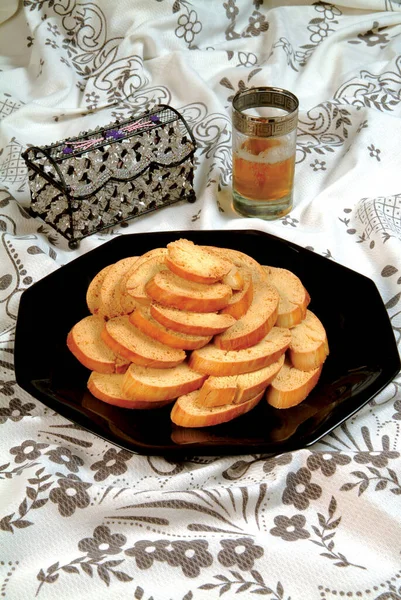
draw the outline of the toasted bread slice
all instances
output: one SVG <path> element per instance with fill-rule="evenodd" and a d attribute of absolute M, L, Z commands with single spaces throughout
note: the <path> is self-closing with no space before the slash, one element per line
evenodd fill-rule
<path fill-rule="evenodd" d="M 240 268 L 245 268 L 251 271 L 254 282 L 260 282 L 267 281 L 267 274 L 264 268 L 254 259 L 250 256 L 240 251 L 229 248 L 222 248 L 214 246 L 203 246 L 210 252 L 232 262 L 236 266 Z"/>
<path fill-rule="evenodd" d="M 123 375 L 108 375 L 100 373 L 92 372 L 87 382 L 87 386 L 92 395 L 98 399 L 109 404 L 125 408 L 141 410 L 154 409 L 173 403 L 173 400 L 168 400 L 156 402 L 151 402 L 144 400 L 136 400 L 126 397 L 123 392 L 122 388 L 124 377 Z"/>
<path fill-rule="evenodd" d="M 149 307 L 142 306 L 138 306 L 135 310 L 129 317 L 130 322 L 146 335 L 170 347 L 187 350 L 191 350 L 203 347 L 211 340 L 212 336 L 204 336 L 182 333 L 167 328 L 152 317 Z"/>
<path fill-rule="evenodd" d="M 200 349 L 193 351 L 189 359 L 189 365 L 193 370 L 211 375 L 220 376 L 233 375 L 255 371 L 276 362 L 287 349 L 291 341 L 291 334 L 289 329 L 273 327 L 271 331 L 257 344 L 253 347 L 240 350 L 227 351 L 219 348 L 213 344 L 209 344 Z"/>
<path fill-rule="evenodd" d="M 105 318 L 112 318 L 122 314 L 122 309 L 120 301 L 119 287 L 121 278 L 124 274 L 138 259 L 136 256 L 132 256 L 120 260 L 112 265 L 104 278 L 100 291 L 100 300 L 98 314 Z"/>
<path fill-rule="evenodd" d="M 164 261 L 164 257 L 156 255 L 145 261 L 141 261 L 139 265 L 134 269 L 131 270 L 129 278 L 125 281 L 125 289 L 128 295 L 138 303 L 146 305 L 150 304 L 151 300 L 145 290 L 146 285 L 150 279 L 151 279 L 158 273 L 168 268 Z"/>
<path fill-rule="evenodd" d="M 305 318 L 307 308 L 310 302 L 310 296 L 299 278 L 293 273 L 287 269 L 265 266 L 265 269 L 268 275 L 268 280 L 271 285 L 275 286 L 280 296 L 280 300 L 278 310 L 277 326 L 286 327 L 291 328 L 298 324 Z"/>
<path fill-rule="evenodd" d="M 91 315 L 84 318 L 75 325 L 68 334 L 67 339 L 67 346 L 74 356 L 88 369 L 102 373 L 124 373 L 130 364 L 130 361 L 118 355 L 105 344 L 101 337 L 101 332 L 104 326 L 104 320 L 99 316 L 95 315 Z"/>
<path fill-rule="evenodd" d="M 226 284 L 230 286 L 234 291 L 242 290 L 244 285 L 244 281 L 241 269 L 234 265 L 233 265 L 231 269 L 221 280 L 221 282 Z"/>
<path fill-rule="evenodd" d="M 226 307 L 221 310 L 221 314 L 226 314 L 231 316 L 238 320 L 245 315 L 252 303 L 254 290 L 253 280 L 251 270 L 244 268 L 239 268 L 239 272 L 241 273 L 243 281 L 242 288 L 240 291 L 234 291 Z"/>
<path fill-rule="evenodd" d="M 88 287 L 86 297 L 86 301 L 89 311 L 93 314 L 97 314 L 99 310 L 100 304 L 100 297 L 101 287 L 107 273 L 111 269 L 112 265 L 108 265 L 101 270 L 96 275 L 91 281 Z"/>
<path fill-rule="evenodd" d="M 237 350 L 250 347 L 258 343 L 261 339 L 265 337 L 275 324 L 277 319 L 278 306 L 279 302 L 279 295 L 275 287 L 265 283 L 255 283 L 252 303 L 245 315 L 226 331 L 215 336 L 214 340 L 214 344 L 218 347 L 225 350 Z"/>
<path fill-rule="evenodd" d="M 278 360 L 270 365 L 259 370 L 244 374 L 221 377 L 209 376 L 203 384 L 199 391 L 198 403 L 207 407 L 221 406 L 227 404 L 239 404 L 247 401 L 259 393 L 264 391 L 283 366 L 285 357 L 284 353 Z"/>
<path fill-rule="evenodd" d="M 125 396 L 133 399 L 154 402 L 172 399 L 200 388 L 206 377 L 190 369 L 187 363 L 183 362 L 173 369 L 161 369 L 145 367 L 132 364 L 125 374 L 122 389 Z"/>
<path fill-rule="evenodd" d="M 322 370 L 322 365 L 310 371 L 304 371 L 297 369 L 288 363 L 285 363 L 271 383 L 266 392 L 266 398 L 268 403 L 276 408 L 283 409 L 292 407 L 301 403 L 308 395 L 317 384 Z"/>
<path fill-rule="evenodd" d="M 309 310 L 307 310 L 305 319 L 298 325 L 291 329 L 291 341 L 289 349 L 289 357 L 292 365 L 298 369 L 305 371 L 309 371 L 315 369 L 323 364 L 329 353 L 329 347 L 326 332 L 323 325 L 316 315 Z"/>
<path fill-rule="evenodd" d="M 174 424 L 184 427 L 191 427 L 195 428 L 215 425 L 230 421 L 252 410 L 260 401 L 264 394 L 264 391 L 247 401 L 240 404 L 236 404 L 214 407 L 205 407 L 198 403 L 199 392 L 198 390 L 186 395 L 180 396 L 175 402 L 171 412 L 171 419 Z"/>
<path fill-rule="evenodd" d="M 232 316 L 219 313 L 199 313 L 187 311 L 183 311 L 176 309 L 163 306 L 153 302 L 150 306 L 150 313 L 158 322 L 168 328 L 181 333 L 206 336 L 213 335 L 223 332 L 235 323 L 236 319 Z"/>
<path fill-rule="evenodd" d="M 166 257 L 166 263 L 171 271 L 177 275 L 187 280 L 199 283 L 208 284 L 218 282 L 231 271 L 233 267 L 233 262 L 209 252 L 207 247 L 195 245 L 193 242 L 185 239 L 181 239 L 167 244 L 168 253 Z"/>
<path fill-rule="evenodd" d="M 179 364 L 185 360 L 186 356 L 185 351 L 171 348 L 151 338 L 144 334 L 131 324 L 127 316 L 113 318 L 106 322 L 102 331 L 101 336 L 104 342 L 113 350 L 120 355 L 125 357 L 135 364 L 157 368 L 171 368 Z"/>
<path fill-rule="evenodd" d="M 183 279 L 170 271 L 162 271 L 154 276 L 147 284 L 145 288 L 147 294 L 157 303 L 182 310 L 197 312 L 215 312 L 225 307 L 228 303 L 231 297 L 232 293 L 231 287 L 225 284 L 220 283 L 206 284 L 191 282 Z"/>

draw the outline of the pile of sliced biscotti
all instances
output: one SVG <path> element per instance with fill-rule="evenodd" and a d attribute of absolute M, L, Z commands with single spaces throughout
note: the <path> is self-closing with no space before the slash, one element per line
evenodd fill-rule
<path fill-rule="evenodd" d="M 76 358 L 91 371 L 87 387 L 96 398 L 117 406 L 136 409 L 150 409 L 172 404 L 171 419 L 177 425 L 188 427 L 203 427 L 226 422 L 251 410 L 265 397 L 265 401 L 277 408 L 288 408 L 302 402 L 317 383 L 329 349 L 325 330 L 319 319 L 307 308 L 311 298 L 299 278 L 287 269 L 263 266 L 249 256 L 239 251 L 211 246 L 198 246 L 184 238 L 168 244 L 166 248 L 156 248 L 138 257 L 125 258 L 101 270 L 90 283 L 86 298 L 90 314 L 75 325 L 68 334 L 67 345 Z"/>

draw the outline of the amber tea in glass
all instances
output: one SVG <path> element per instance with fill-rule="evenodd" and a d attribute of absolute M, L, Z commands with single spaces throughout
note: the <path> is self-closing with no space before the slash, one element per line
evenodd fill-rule
<path fill-rule="evenodd" d="M 295 162 L 296 138 L 296 131 L 298 115 L 298 99 L 290 92 L 277 88 L 258 87 L 240 92 L 233 98 L 233 201 L 235 210 L 245 216 L 267 219 L 276 219 L 290 212 L 292 204 Z"/>

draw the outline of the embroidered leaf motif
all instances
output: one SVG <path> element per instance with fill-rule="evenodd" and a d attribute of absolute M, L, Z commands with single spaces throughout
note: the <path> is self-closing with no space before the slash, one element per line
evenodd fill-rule
<path fill-rule="evenodd" d="M 220 84 L 225 87 L 229 89 L 234 90 L 235 89 L 229 80 L 225 77 L 224 78 L 220 80 Z"/>
<path fill-rule="evenodd" d="M 390 309 L 394 307 L 399 301 L 401 296 L 401 292 L 400 292 L 394 296 L 385 304 L 386 309 Z"/>
<path fill-rule="evenodd" d="M 84 572 L 91 577 L 93 576 L 93 570 L 90 564 L 86 563 L 81 563 L 81 567 Z"/>
<path fill-rule="evenodd" d="M 7 274 L 0 278 L 0 290 L 4 290 L 8 288 L 12 282 L 12 276 L 9 274 Z M 2 221 L 0 221 L 0 229 L 2 229 L 1 225 Z"/>

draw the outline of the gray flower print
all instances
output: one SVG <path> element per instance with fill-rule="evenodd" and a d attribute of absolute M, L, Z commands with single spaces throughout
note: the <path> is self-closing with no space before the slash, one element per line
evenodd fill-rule
<path fill-rule="evenodd" d="M 324 161 L 319 161 L 318 159 L 314 159 L 316 160 L 312 163 L 310 163 L 310 165 L 316 173 L 316 171 L 322 171 L 326 170 L 326 162 Z"/>
<path fill-rule="evenodd" d="M 36 460 L 41 454 L 41 450 L 48 447 L 48 444 L 38 443 L 32 440 L 26 440 L 19 446 L 14 447 L 9 450 L 11 454 L 15 455 L 15 459 L 14 459 L 17 464 L 24 462 L 26 460 Z"/>
<path fill-rule="evenodd" d="M 93 109 L 97 107 L 100 96 L 94 92 L 93 91 L 85 94 L 87 104 L 89 109 Z"/>
<path fill-rule="evenodd" d="M 266 20 L 265 16 L 258 12 L 254 10 L 253 15 L 249 17 L 249 25 L 247 29 L 253 36 L 257 36 L 261 33 L 267 31 L 269 28 L 269 24 Z"/>
<path fill-rule="evenodd" d="M 332 476 L 335 472 L 337 466 L 342 466 L 350 463 L 352 459 L 348 456 L 337 452 L 317 452 L 308 457 L 307 462 L 307 467 L 312 471 L 320 469 L 323 475 L 328 477 Z"/>
<path fill-rule="evenodd" d="M 83 466 L 84 462 L 79 456 L 73 454 L 69 449 L 65 447 L 60 446 L 55 449 L 50 450 L 45 454 L 49 456 L 51 461 L 57 464 L 65 465 L 69 471 L 76 473 L 78 472 L 80 466 Z"/>
<path fill-rule="evenodd" d="M 386 467 L 389 460 L 397 458 L 401 455 L 396 451 L 383 450 L 385 451 L 366 451 L 358 452 L 354 457 L 354 461 L 360 464 L 371 464 L 375 467 L 380 468 Z"/>
<path fill-rule="evenodd" d="M 133 547 L 126 550 L 124 554 L 135 558 L 137 567 L 143 570 L 148 569 L 152 566 L 154 561 L 162 561 L 166 560 L 166 547 L 171 543 L 167 540 L 159 540 L 155 541 L 145 540 L 141 540 L 136 542 Z"/>
<path fill-rule="evenodd" d="M 304 516 L 300 514 L 289 517 L 281 515 L 274 518 L 275 527 L 270 530 L 270 533 L 275 536 L 281 537 L 284 541 L 296 541 L 300 539 L 306 539 L 310 537 L 309 532 L 304 527 L 306 520 Z"/>
<path fill-rule="evenodd" d="M 9 403 L 9 406 L 7 407 L 0 408 L 0 424 L 4 423 L 9 419 L 12 421 L 17 422 L 21 420 L 22 418 L 31 414 L 30 412 L 35 408 L 35 404 L 31 403 L 22 404 L 21 400 L 17 398 L 12 398 Z"/>
<path fill-rule="evenodd" d="M 284 504 L 293 505 L 299 510 L 305 510 L 310 505 L 310 500 L 314 500 L 320 497 L 323 489 L 318 485 L 311 482 L 311 472 L 306 468 L 302 467 L 295 473 L 288 473 L 286 481 L 286 487 L 283 492 L 282 501 Z"/>
<path fill-rule="evenodd" d="M 340 10 L 336 7 L 330 4 L 322 2 L 323 3 L 317 3 L 313 6 L 317 12 L 322 12 L 325 19 L 328 20 L 332 20 L 336 17 L 341 15 L 342 14 Z"/>
<path fill-rule="evenodd" d="M 223 549 L 219 553 L 217 558 L 222 565 L 226 567 L 230 567 L 235 566 L 242 570 L 249 570 L 253 569 L 254 561 L 262 557 L 264 553 L 264 551 L 262 547 L 255 544 L 253 539 L 244 537 L 240 538 L 227 540 L 223 540 L 220 542 Z"/>
<path fill-rule="evenodd" d="M 208 543 L 206 540 L 199 540 L 181 541 L 172 541 L 166 548 L 166 557 L 167 563 L 171 566 L 180 566 L 184 575 L 191 578 L 199 576 L 201 567 L 209 567 L 213 562 L 213 556 L 207 551 Z"/>
<path fill-rule="evenodd" d="M 328 35 L 330 31 L 329 25 L 323 21 L 316 25 L 309 25 L 308 30 L 312 32 L 310 39 L 312 43 L 317 44 L 321 43 Z"/>
<path fill-rule="evenodd" d="M 394 408 L 396 411 L 392 416 L 393 419 L 397 420 L 401 420 L 401 400 L 396 400 L 394 403 Z"/>
<path fill-rule="evenodd" d="M 239 14 L 239 10 L 237 6 L 235 4 L 235 0 L 228 0 L 228 2 L 224 3 L 223 2 L 223 6 L 226 10 L 226 15 L 228 19 L 233 20 Z"/>
<path fill-rule="evenodd" d="M 292 456 L 289 452 L 275 457 L 270 458 L 265 461 L 263 465 L 263 470 L 265 473 L 269 473 L 275 470 L 276 467 L 289 464 L 292 460 Z"/>
<path fill-rule="evenodd" d="M 184 37 L 185 41 L 190 45 L 193 41 L 196 35 L 201 31 L 202 27 L 201 23 L 197 20 L 197 16 L 196 12 L 192 10 L 188 15 L 181 15 L 178 20 L 179 27 L 175 31 L 176 36 L 180 38 Z"/>
<path fill-rule="evenodd" d="M 390 41 L 387 37 L 387 34 L 378 33 L 387 27 L 378 27 L 379 23 L 375 21 L 373 24 L 372 29 L 368 30 L 365 34 L 358 34 L 358 39 L 366 43 L 369 48 L 373 46 L 382 44 L 386 44 Z"/>
<path fill-rule="evenodd" d="M 257 63 L 257 59 L 256 55 L 252 53 L 240 52 L 239 51 L 238 56 L 239 62 L 241 66 L 250 67 L 255 66 Z"/>
<path fill-rule="evenodd" d="M 147 569 L 151 567 L 155 561 L 166 562 L 171 566 L 175 567 L 179 566 L 185 576 L 192 578 L 198 576 L 201 568 L 210 566 L 213 562 L 213 557 L 208 550 L 208 542 L 204 540 L 179 541 L 158 540 L 156 541 L 144 540 L 135 543 L 133 547 L 125 551 L 126 555 L 135 557 L 137 567 L 141 569 Z"/>
<path fill-rule="evenodd" d="M 379 163 L 381 160 L 380 156 L 381 150 L 377 148 L 372 144 L 366 148 L 370 151 L 369 152 L 370 157 L 376 158 Z"/>
<path fill-rule="evenodd" d="M 119 475 L 127 471 L 126 461 L 132 458 L 132 453 L 126 450 L 122 450 L 118 451 L 114 448 L 110 448 L 105 453 L 102 460 L 96 462 L 90 467 L 92 471 L 97 471 L 94 477 L 95 481 L 102 481 L 111 475 Z"/>
<path fill-rule="evenodd" d="M 121 534 L 111 534 L 109 527 L 101 525 L 95 528 L 93 534 L 93 538 L 85 538 L 79 541 L 78 546 L 79 550 L 86 553 L 90 557 L 95 559 L 105 555 L 114 555 L 119 553 L 122 551 L 122 547 L 126 542 L 126 537 Z"/>
<path fill-rule="evenodd" d="M 78 508 L 82 509 L 87 507 L 90 502 L 90 497 L 87 491 L 91 484 L 83 482 L 76 474 L 69 474 L 65 477 L 63 476 L 58 479 L 58 487 L 54 488 L 50 491 L 49 497 L 51 501 L 58 505 L 59 513 L 64 517 L 70 517 Z"/>
<path fill-rule="evenodd" d="M 287 215 L 281 219 L 283 225 L 289 225 L 293 227 L 296 227 L 298 222 L 300 221 L 295 218 L 290 216 L 291 215 Z"/>
<path fill-rule="evenodd" d="M 9 396 L 14 394 L 14 386 L 16 385 L 16 381 L 12 381 L 10 380 L 6 381 L 0 379 L 0 393 L 4 395 Z"/>

